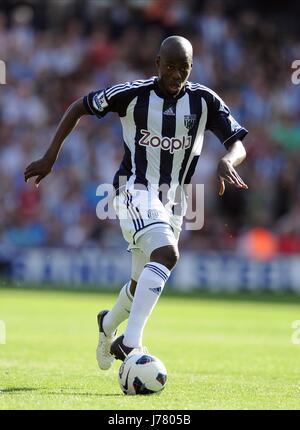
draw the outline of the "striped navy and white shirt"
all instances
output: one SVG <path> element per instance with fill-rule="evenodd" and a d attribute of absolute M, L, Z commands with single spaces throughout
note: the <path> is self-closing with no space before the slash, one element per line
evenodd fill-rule
<path fill-rule="evenodd" d="M 228 149 L 232 143 L 245 137 L 247 130 L 239 125 L 231 115 L 229 109 L 220 97 L 210 89 L 197 83 L 187 82 L 184 88 L 176 98 L 166 99 L 158 87 L 157 76 L 146 80 L 138 80 L 110 87 L 90 93 L 83 99 L 88 112 L 101 118 L 109 112 L 117 112 L 120 118 L 123 130 L 124 150 L 124 156 L 113 182 L 116 189 L 120 187 L 119 177 L 126 177 L 127 185 L 140 184 L 148 188 L 166 184 L 170 187 L 183 186 L 191 181 L 202 147 L 205 130 L 211 130 Z"/>

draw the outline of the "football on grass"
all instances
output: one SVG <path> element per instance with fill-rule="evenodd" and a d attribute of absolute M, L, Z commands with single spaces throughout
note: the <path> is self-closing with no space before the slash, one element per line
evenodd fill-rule
<path fill-rule="evenodd" d="M 151 394 L 159 392 L 165 387 L 167 379 L 167 372 L 165 367 L 161 360 L 151 354 L 140 353 L 129 355 L 123 362 L 119 370 L 119 383 L 122 390 L 125 394 L 135 395 L 142 394 Z"/>

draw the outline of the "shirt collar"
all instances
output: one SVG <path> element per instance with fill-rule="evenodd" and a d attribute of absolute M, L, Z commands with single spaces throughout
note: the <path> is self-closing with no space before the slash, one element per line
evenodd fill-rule
<path fill-rule="evenodd" d="M 165 100 L 170 101 L 168 102 L 176 101 L 185 95 L 186 91 L 186 83 L 185 85 L 180 92 L 176 97 L 171 97 L 173 96 L 166 97 L 166 96 L 161 90 L 159 86 L 158 81 L 159 78 L 157 76 L 155 77 L 154 78 L 154 91 L 156 94 L 156 95 Z"/>

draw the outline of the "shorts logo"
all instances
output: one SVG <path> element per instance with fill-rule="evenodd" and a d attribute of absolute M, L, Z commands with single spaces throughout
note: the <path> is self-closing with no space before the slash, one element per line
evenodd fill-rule
<path fill-rule="evenodd" d="M 155 148 L 159 148 L 168 151 L 172 154 L 176 151 L 183 150 L 187 149 L 191 147 L 192 140 L 191 136 L 183 136 L 179 138 L 172 137 L 172 138 L 153 135 L 147 130 L 141 129 L 142 136 L 138 143 L 143 146 L 149 146 Z"/>
<path fill-rule="evenodd" d="M 93 98 L 93 104 L 96 109 L 101 112 L 107 107 L 108 107 L 108 104 L 106 100 L 104 92 L 103 91 L 100 93 L 96 94 Z"/>
<path fill-rule="evenodd" d="M 186 128 L 190 130 L 191 129 L 195 126 L 197 118 L 196 114 L 192 114 L 190 115 L 184 115 L 184 124 Z"/>
<path fill-rule="evenodd" d="M 154 209 L 149 209 L 148 212 L 148 218 L 151 219 L 157 219 L 159 215 L 159 214 L 158 210 Z"/>

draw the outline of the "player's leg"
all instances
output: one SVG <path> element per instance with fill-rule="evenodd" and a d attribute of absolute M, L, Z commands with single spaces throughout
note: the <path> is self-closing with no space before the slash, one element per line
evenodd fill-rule
<path fill-rule="evenodd" d="M 113 307 L 110 311 L 106 310 L 101 311 L 98 315 L 99 339 L 96 352 L 97 361 L 101 370 L 108 370 L 112 365 L 114 358 L 110 353 L 111 343 L 115 340 L 117 327 L 128 318 L 131 309 L 133 297 L 130 291 L 134 292 L 137 282 L 137 280 L 144 266 L 148 259 L 138 248 L 132 250 L 132 267 L 131 280 L 123 286 Z"/>
<path fill-rule="evenodd" d="M 117 324 L 115 328 L 111 330 L 112 324 L 108 325 L 107 329 L 105 324 L 109 314 L 113 313 L 113 318 L 110 320 L 116 320 L 121 322 L 127 318 L 128 318 L 129 312 L 126 311 L 129 306 L 131 308 L 132 301 L 132 297 L 127 295 L 130 287 L 130 281 L 124 285 L 120 292 L 112 311 L 104 310 L 100 311 L 97 316 L 97 319 L 99 331 L 99 336 L 98 343 L 96 351 L 96 356 L 99 368 L 103 370 L 108 370 L 111 366 L 115 358 L 110 354 L 111 343 L 115 340 L 116 336 L 116 330 Z"/>
<path fill-rule="evenodd" d="M 133 299 L 133 295 L 140 275 L 145 265 L 150 259 L 141 251 L 137 248 L 134 248 L 131 250 L 132 258 L 131 281 L 126 284 L 122 288 L 115 304 L 111 310 L 104 316 L 102 324 L 105 333 L 109 335 L 113 333 L 123 321 L 127 319 L 130 313 Z"/>
<path fill-rule="evenodd" d="M 130 315 L 128 320 L 128 324 L 123 336 L 122 336 L 112 343 L 111 351 L 116 358 L 123 359 L 127 355 L 135 348 L 141 348 L 143 332 L 145 325 L 157 302 L 167 280 L 179 257 L 177 241 L 170 227 L 166 225 L 167 226 L 154 228 L 147 232 L 139 239 L 137 243 L 145 254 L 149 256 L 150 261 L 145 264 L 137 283 Z"/>

